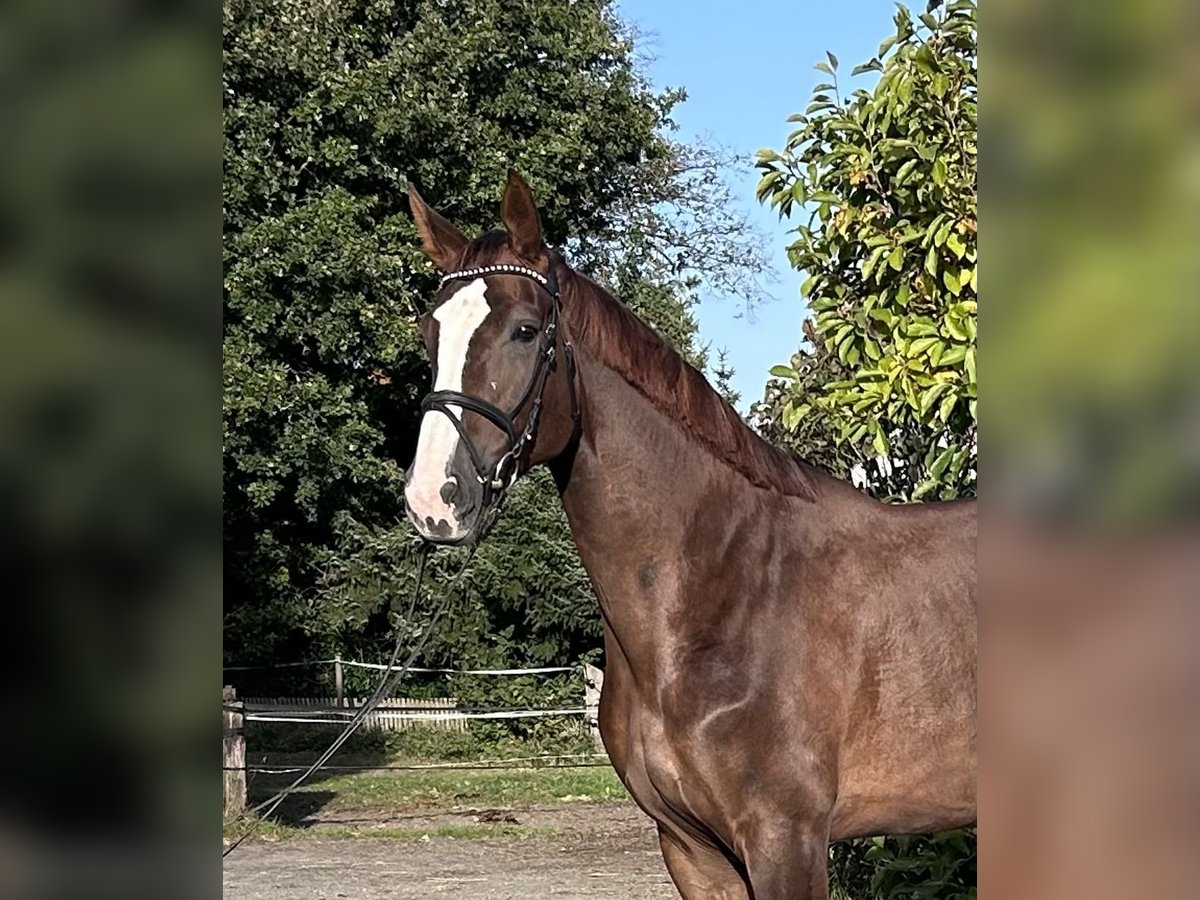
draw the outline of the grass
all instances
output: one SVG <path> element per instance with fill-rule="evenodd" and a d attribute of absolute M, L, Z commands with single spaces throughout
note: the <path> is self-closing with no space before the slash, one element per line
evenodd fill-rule
<path fill-rule="evenodd" d="M 539 807 L 585 803 L 629 802 L 629 796 L 609 766 L 571 768 L 379 771 L 314 778 L 295 791 L 275 817 L 257 822 L 254 835 L 256 840 L 279 841 L 306 834 L 328 837 L 389 837 L 407 840 L 430 838 L 469 839 L 493 837 L 528 838 L 554 830 L 501 823 L 452 823 L 421 827 L 361 826 L 319 821 L 322 814 L 336 816 L 352 811 L 356 818 L 368 818 L 376 811 L 380 822 L 402 814 L 460 813 L 468 809 Z M 266 799 L 293 777 L 259 775 L 250 784 L 250 803 Z M 225 838 L 236 839 L 248 825 L 246 821 L 225 826 Z"/>
<path fill-rule="evenodd" d="M 416 727 L 397 732 L 359 731 L 352 735 L 338 754 L 349 757 L 433 762 L 515 757 L 542 754 L 567 754 L 595 752 L 593 738 L 575 722 L 558 722 L 547 720 L 531 734 L 514 735 L 504 723 L 476 722 L 468 732 L 453 732 L 432 728 Z M 342 727 L 331 725 L 311 725 L 299 730 L 290 725 L 271 723 L 252 723 L 246 734 L 248 759 L 264 753 L 272 757 L 295 755 L 311 758 L 325 749 L 340 732 Z"/>
<path fill-rule="evenodd" d="M 428 827 L 391 827 L 398 817 L 455 814 L 474 809 L 548 807 L 580 803 L 615 803 L 632 801 L 609 765 L 569 767 L 542 765 L 535 768 L 455 768 L 388 770 L 386 766 L 454 763 L 469 764 L 491 759 L 536 757 L 548 753 L 593 753 L 595 749 L 586 735 L 557 740 L 485 740 L 476 734 L 441 733 L 416 729 L 392 736 L 366 735 L 356 747 L 347 748 L 332 760 L 333 765 L 365 767 L 363 771 L 346 772 L 333 769 L 318 772 L 290 796 L 270 819 L 257 823 L 255 839 L 282 840 L 306 833 L 330 837 L 368 837 L 469 839 L 491 837 L 523 838 L 542 833 L 542 829 L 504 823 L 428 823 Z M 247 753 L 249 764 L 281 768 L 307 765 L 315 753 L 306 744 L 317 739 L 304 731 L 302 747 L 293 735 L 286 741 L 255 741 Z M 249 804 L 263 801 L 291 782 L 295 774 L 250 773 Z M 247 825 L 226 826 L 226 838 L 236 838 Z M 380 822 L 379 828 L 357 823 Z"/>
<path fill-rule="evenodd" d="M 397 840 L 418 841 L 433 839 L 466 840 L 503 838 L 528 839 L 556 834 L 554 828 L 500 824 L 450 824 L 424 828 L 382 826 L 373 828 L 342 825 L 320 825 L 306 828 L 293 826 L 270 820 L 258 821 L 253 834 L 253 840 L 276 842 L 304 836 L 345 839 L 352 838 L 385 838 Z M 225 824 L 223 836 L 227 841 L 236 840 L 251 823 L 235 822 Z"/>
<path fill-rule="evenodd" d="M 326 808 L 384 807 L 393 811 L 418 811 L 476 806 L 542 805 L 578 802 L 628 801 L 628 795 L 611 768 L 605 767 L 565 768 L 413 771 L 377 774 L 340 775 L 314 783 L 300 790 L 333 792 Z"/>

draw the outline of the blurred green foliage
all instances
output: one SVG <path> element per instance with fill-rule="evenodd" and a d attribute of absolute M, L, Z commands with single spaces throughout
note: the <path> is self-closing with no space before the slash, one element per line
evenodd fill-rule
<path fill-rule="evenodd" d="M 131 882 L 158 880 L 165 847 L 195 835 L 211 842 L 211 816 L 198 814 L 214 795 L 211 747 L 214 672 L 220 652 L 219 472 L 214 380 L 220 325 L 215 296 L 217 158 L 214 48 L 191 30 L 206 27 L 203 12 L 128 2 L 72 6 L 17 0 L 0 6 L 0 122 L 0 423 L 0 526 L 5 554 L 6 660 L 23 687 L 10 703 L 30 739 L 6 742 L 0 754 L 0 812 L 12 841 L 24 845 L 22 866 L 0 866 L 0 895 L 63 892 L 53 879 L 70 870 L 93 896 L 135 896 Z M 57 838 L 70 833 L 80 864 L 62 865 Z M 190 863 L 164 867 L 201 883 Z"/>
<path fill-rule="evenodd" d="M 989 273 L 1005 294 L 987 328 L 995 335 L 996 401 L 989 401 L 989 450 L 998 498 L 1025 515 L 1090 531 L 1143 531 L 1195 521 L 1200 505 L 1200 454 L 1196 437 L 1200 375 L 1200 305 L 1195 302 L 1200 271 L 1200 166 L 1200 125 L 1195 87 L 1200 41 L 1193 4 L 1111 2 L 1089 8 L 1017 0 L 998 6 L 987 28 L 996 74 L 988 88 L 989 138 Z"/>
<path fill-rule="evenodd" d="M 880 44 L 878 55 L 853 70 L 852 76 L 875 75 L 874 88 L 859 87 L 845 95 L 835 56 L 815 66 L 829 79 L 817 85 L 806 111 L 789 119 L 797 124 L 782 152 L 760 150 L 758 198 L 785 217 L 805 211 L 808 220 L 796 226 L 788 260 L 807 275 L 801 290 L 815 316 L 804 331 L 812 346 L 770 371 L 775 378 L 757 412 L 772 434 L 810 452 L 806 442 L 815 441 L 817 462 L 829 462 L 841 474 L 859 463 L 874 493 L 900 499 L 951 498 L 974 492 L 976 447 L 977 219 L 977 124 L 976 9 L 974 0 L 933 1 L 917 16 L 901 5 L 895 16 L 895 33 Z"/>

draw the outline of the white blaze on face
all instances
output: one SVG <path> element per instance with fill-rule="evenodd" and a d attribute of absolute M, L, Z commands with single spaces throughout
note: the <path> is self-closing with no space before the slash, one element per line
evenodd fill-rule
<path fill-rule="evenodd" d="M 447 471 L 457 449 L 460 438 L 457 431 L 444 413 L 429 409 L 421 420 L 417 449 L 411 478 L 405 490 L 405 496 L 410 510 L 422 520 L 431 516 L 435 522 L 445 519 L 456 532 L 460 529 L 453 505 L 445 502 L 441 492 L 448 479 Z M 476 279 L 462 288 L 433 312 L 433 317 L 439 324 L 437 355 L 437 374 L 433 390 L 462 391 L 463 377 L 471 339 L 491 311 L 484 296 L 486 285 L 482 279 Z M 448 408 L 452 414 L 461 419 L 462 408 L 452 404 Z"/>

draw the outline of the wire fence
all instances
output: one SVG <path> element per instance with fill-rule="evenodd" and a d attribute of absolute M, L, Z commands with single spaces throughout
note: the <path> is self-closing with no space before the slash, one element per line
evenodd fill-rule
<path fill-rule="evenodd" d="M 374 695 L 367 699 L 345 696 L 345 669 L 388 671 L 388 665 L 337 658 L 254 666 L 232 665 L 223 668 L 228 673 L 332 666 L 336 697 L 239 697 L 232 687 L 223 688 L 223 805 L 226 816 L 240 817 L 248 808 L 248 789 L 251 783 L 275 784 L 274 779 L 295 780 L 288 788 L 250 810 L 256 813 L 269 804 L 268 814 L 303 778 L 321 771 L 327 776 L 443 772 L 606 768 L 611 765 L 599 739 L 598 714 L 603 672 L 589 665 L 506 668 L 414 668 L 409 671 L 450 676 L 558 676 L 578 672 L 582 705 L 569 704 L 570 687 L 561 684 L 543 696 L 547 706 L 538 709 L 536 699 L 527 707 L 506 707 L 467 702 L 454 697 L 390 697 Z M 350 729 L 358 726 L 377 733 L 423 728 L 461 733 L 446 745 L 455 756 L 472 745 L 479 751 L 495 736 L 491 733 L 478 745 L 475 736 L 466 737 L 469 722 L 511 723 L 522 730 L 539 726 L 522 724 L 531 720 L 568 723 L 574 718 L 593 753 L 579 746 L 539 746 L 536 755 L 525 755 L 405 762 L 402 756 L 391 761 L 359 756 L 330 761 L 332 747 L 316 759 L 297 762 L 299 747 L 321 738 L 320 728 Z M 419 760 L 443 741 L 417 736 Z M 254 732 L 267 742 L 252 754 L 247 754 L 246 735 Z M 560 741 L 577 726 L 565 724 L 566 732 L 540 732 L 539 740 Z M 499 696 L 538 696 L 523 689 L 514 692 L 499 690 Z M 249 829 L 223 853 L 229 853 L 250 833 Z M 378 739 L 372 739 L 372 753 L 379 753 Z M 382 746 L 392 746 L 388 736 Z"/>
<path fill-rule="evenodd" d="M 450 711 L 427 714 L 419 712 L 399 712 L 393 709 L 378 708 L 367 714 L 363 723 L 364 728 L 385 728 L 389 723 L 416 722 L 434 727 L 451 723 L 474 720 L 493 720 L 537 718 L 586 715 L 588 711 L 585 707 L 558 709 L 505 709 L 482 711 Z M 356 709 L 340 709 L 332 707 L 310 710 L 285 710 L 282 715 L 275 712 L 251 712 L 248 700 L 244 721 L 305 724 L 343 724 L 356 715 Z"/>
<path fill-rule="evenodd" d="M 580 753 L 496 758 L 470 761 L 440 762 L 435 763 L 338 765 L 326 764 L 320 767 L 320 771 L 355 773 L 381 771 L 402 771 L 406 772 L 429 771 L 494 770 L 608 767 L 610 763 L 607 755 L 603 753 Z M 286 775 L 304 771 L 307 767 L 301 764 L 291 765 L 248 764 L 244 769 L 247 773 L 271 775 Z M 225 767 L 225 771 L 231 771 L 235 767 Z"/>
<path fill-rule="evenodd" d="M 435 674 L 457 674 L 502 676 L 509 675 L 548 674 L 582 671 L 584 667 L 580 665 L 518 668 L 479 668 L 471 669 L 410 667 L 407 671 L 414 673 Z M 239 666 L 233 665 L 223 667 L 224 672 L 245 671 L 261 671 L 282 668 L 308 667 L 324 665 L 339 665 L 354 668 L 384 670 L 388 666 L 381 664 L 332 658 L 328 659 L 282 663 Z"/>
<path fill-rule="evenodd" d="M 599 692 L 587 675 L 592 667 L 581 664 L 573 666 L 549 666 L 498 668 L 411 667 L 408 672 L 418 673 L 491 677 L 578 674 L 584 676 L 583 705 L 564 705 L 560 702 L 546 708 L 522 707 L 482 707 L 463 704 L 454 698 L 388 698 L 381 701 L 363 718 L 363 728 L 395 731 L 419 726 L 464 732 L 469 721 L 505 721 L 551 718 L 582 717 L 595 729 Z M 257 665 L 229 665 L 224 667 L 225 673 L 326 666 L 333 666 L 336 697 L 246 697 L 237 705 L 246 722 L 309 725 L 341 725 L 359 715 L 364 700 L 345 697 L 344 686 L 344 669 L 386 670 L 385 664 L 335 658 Z"/>

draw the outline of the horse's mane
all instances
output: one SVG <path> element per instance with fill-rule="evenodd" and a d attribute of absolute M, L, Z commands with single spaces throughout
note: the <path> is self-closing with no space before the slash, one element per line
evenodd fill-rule
<path fill-rule="evenodd" d="M 563 310 L 572 338 L 600 363 L 616 372 L 663 414 L 678 422 L 684 432 L 705 447 L 715 457 L 746 477 L 752 484 L 809 500 L 816 500 L 817 482 L 809 465 L 759 437 L 697 371 L 662 338 L 618 300 L 586 276 L 568 269 L 570 273 L 564 284 Z"/>
<path fill-rule="evenodd" d="M 759 487 L 812 501 L 818 496 L 818 470 L 763 439 L 745 424 L 737 412 L 708 384 L 707 380 L 660 336 L 595 281 L 561 263 L 560 255 L 551 253 L 552 265 L 560 265 L 564 315 L 572 338 L 602 364 L 619 374 L 627 383 L 715 457 Z M 511 261 L 508 238 L 502 230 L 480 234 L 464 250 L 457 268 Z"/>

